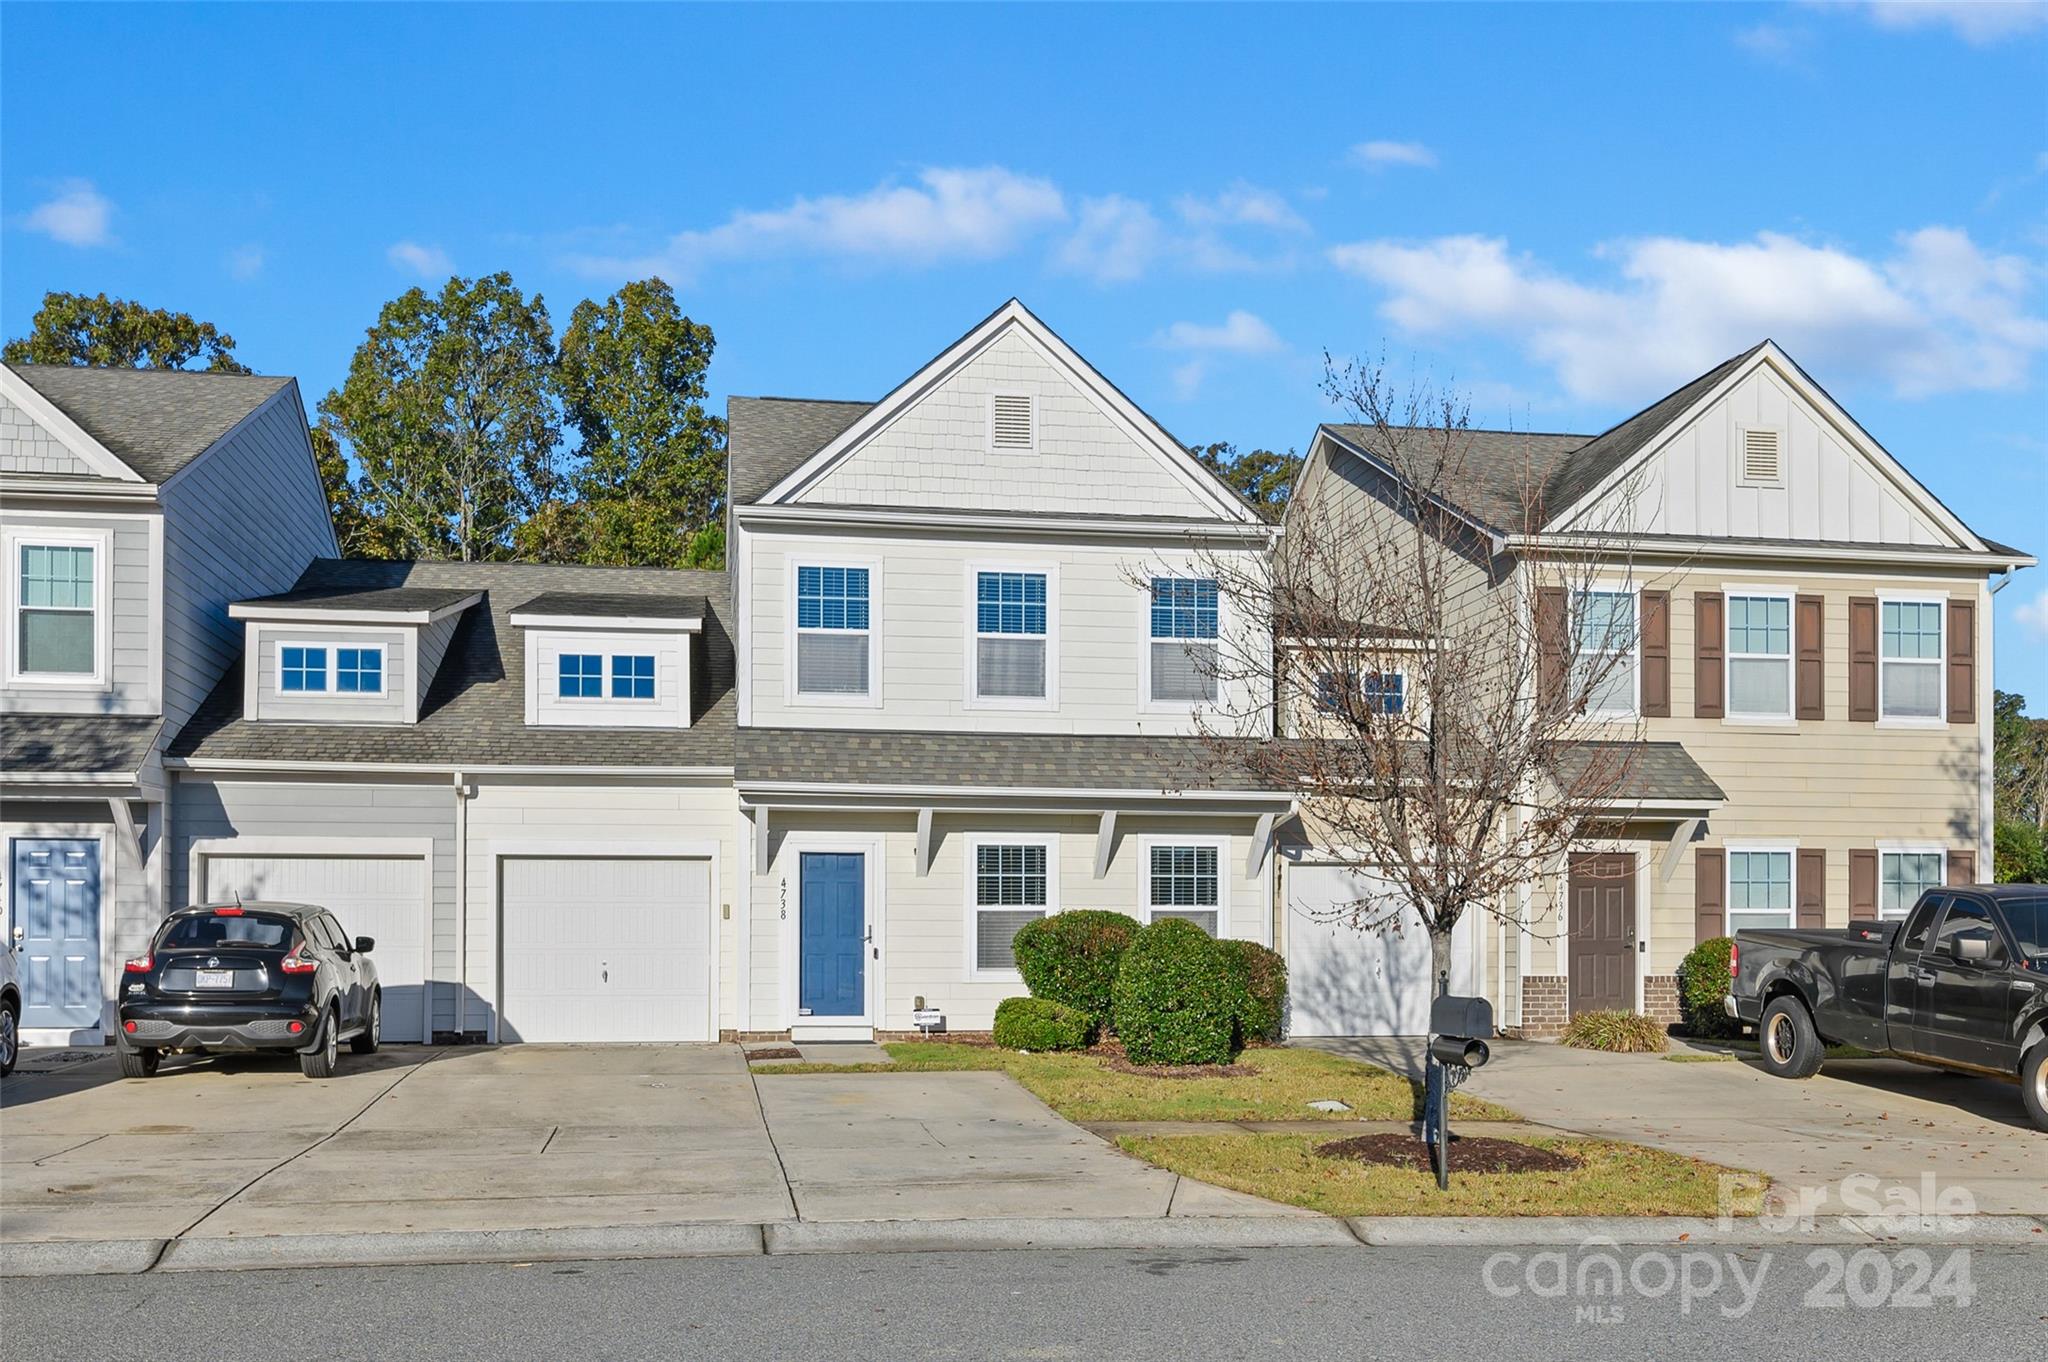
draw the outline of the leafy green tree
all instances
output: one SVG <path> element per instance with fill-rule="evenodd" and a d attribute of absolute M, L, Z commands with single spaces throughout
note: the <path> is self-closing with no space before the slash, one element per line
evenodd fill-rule
<path fill-rule="evenodd" d="M 2048 847 L 2040 828 L 2027 822 L 2007 819 L 1996 822 L 1994 830 L 1994 865 L 1995 883 L 2048 883 Z"/>
<path fill-rule="evenodd" d="M 722 562 L 723 531 L 713 540 L 702 533 L 718 524 L 724 493 L 724 422 L 705 411 L 706 375 L 715 343 L 712 330 L 683 315 L 668 284 L 657 278 L 630 283 L 601 303 L 587 300 L 576 306 L 559 348 L 558 375 L 565 416 L 580 436 L 580 465 L 569 482 L 569 497 L 537 513 L 518 536 L 522 556 L 610 565 L 684 566 L 714 550 Z"/>
<path fill-rule="evenodd" d="M 0 353 L 7 363 L 130 368 L 204 369 L 212 372 L 246 374 L 252 371 L 234 357 L 235 341 L 210 323 L 197 321 L 189 314 L 149 307 L 132 301 L 51 290 L 32 319 L 29 335 L 8 341 Z"/>
<path fill-rule="evenodd" d="M 353 357 L 346 381 L 318 404 L 322 426 L 353 461 L 356 501 L 377 542 L 397 556 L 476 560 L 510 557 L 517 529 L 532 512 L 562 494 L 553 331 L 543 298 L 521 294 L 508 272 L 471 279 L 452 277 L 435 296 L 415 287 L 385 305 Z"/>
<path fill-rule="evenodd" d="M 1232 443 L 1218 442 L 1192 450 L 1200 462 L 1251 503 L 1267 521 L 1278 522 L 1284 513 L 1301 460 L 1293 450 L 1283 454 L 1263 449 L 1240 453 Z"/>
<path fill-rule="evenodd" d="M 2027 716 L 2025 696 L 1997 690 L 1994 697 L 1994 804 L 1998 819 L 2028 822 L 2038 829 L 2048 830 L 2048 719 Z"/>

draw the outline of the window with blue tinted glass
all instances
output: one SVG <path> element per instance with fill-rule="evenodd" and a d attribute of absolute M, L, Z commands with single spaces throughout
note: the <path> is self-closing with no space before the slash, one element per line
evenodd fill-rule
<path fill-rule="evenodd" d="M 379 647 L 337 648 L 335 670 L 335 690 L 341 693 L 381 694 L 383 690 L 383 649 Z"/>
<path fill-rule="evenodd" d="M 279 687 L 283 693 L 323 692 L 327 691 L 327 649 L 323 647 L 286 646 L 281 649 Z"/>
<path fill-rule="evenodd" d="M 612 655 L 611 697 L 618 699 L 653 699 L 655 695 L 654 660 L 653 655 Z"/>
<path fill-rule="evenodd" d="M 800 566 L 798 570 L 798 628 L 803 629 L 866 630 L 869 622 L 869 569 L 863 568 Z"/>
<path fill-rule="evenodd" d="M 1215 580 L 1203 578 L 1154 578 L 1152 582 L 1151 632 L 1152 638 L 1213 639 L 1218 636 L 1218 588 Z"/>
<path fill-rule="evenodd" d="M 1400 672 L 1375 672 L 1364 674 L 1360 679 L 1360 692 L 1367 711 L 1390 715 L 1402 714 L 1405 706 L 1405 678 Z"/>
<path fill-rule="evenodd" d="M 977 631 L 982 634 L 1043 635 L 1047 629 L 1047 578 L 1042 573 L 980 572 L 977 576 Z"/>
<path fill-rule="evenodd" d="M 558 668 L 558 695 L 563 698 L 602 698 L 602 655 L 560 654 Z"/>

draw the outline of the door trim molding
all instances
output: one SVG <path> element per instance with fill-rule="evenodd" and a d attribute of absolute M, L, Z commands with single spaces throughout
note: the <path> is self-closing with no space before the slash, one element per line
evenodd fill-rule
<path fill-rule="evenodd" d="M 593 842 L 588 840 L 510 842 L 494 840 L 474 844 L 471 853 L 489 867 L 488 910 L 491 933 L 488 1044 L 499 1044 L 499 1024 L 503 1006 L 502 951 L 502 860 L 507 859 L 651 859 L 708 861 L 710 874 L 705 948 L 707 1036 L 712 1043 L 719 1038 L 719 953 L 721 861 L 719 843 L 715 840 Z M 466 875 L 466 866 L 457 871 Z"/>
<path fill-rule="evenodd" d="M 1629 953 L 1632 986 L 1627 991 L 1632 997 L 1632 1011 L 1643 1014 L 1646 995 L 1644 961 L 1653 958 L 1655 946 L 1651 930 L 1651 857 L 1644 842 L 1627 839 L 1594 839 L 1574 844 L 1567 853 L 1563 876 L 1564 896 L 1563 930 L 1559 934 L 1559 973 L 1565 980 L 1567 1020 L 1570 1014 L 1570 861 L 1573 854 L 1626 855 L 1633 857 L 1635 950 Z"/>
<path fill-rule="evenodd" d="M 816 1024 L 831 1029 L 858 1025 L 873 1030 L 887 995 L 884 983 L 887 960 L 885 865 L 886 833 L 844 834 L 822 831 L 786 832 L 777 851 L 776 888 L 784 912 L 794 906 L 795 912 L 780 921 L 780 1013 L 784 1027 L 795 1033 L 813 1022 L 798 1015 L 800 989 L 801 853 L 856 854 L 864 856 L 864 907 L 873 948 L 865 969 L 865 1014 L 857 1018 L 817 1019 Z M 792 877 L 796 881 L 793 900 L 789 890 Z"/>

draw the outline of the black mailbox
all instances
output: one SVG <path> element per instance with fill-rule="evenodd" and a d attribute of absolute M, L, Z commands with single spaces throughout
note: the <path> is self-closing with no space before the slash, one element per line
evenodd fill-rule
<path fill-rule="evenodd" d="M 1430 1028 L 1432 1035 L 1481 1039 L 1490 1038 L 1495 1033 L 1493 1010 L 1490 1001 L 1482 997 L 1447 995 L 1436 998 L 1431 1005 Z"/>

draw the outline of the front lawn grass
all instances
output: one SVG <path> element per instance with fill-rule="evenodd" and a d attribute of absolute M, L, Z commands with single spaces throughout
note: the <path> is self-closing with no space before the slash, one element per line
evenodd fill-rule
<path fill-rule="evenodd" d="M 1208 1078 L 1165 1078 L 1121 1073 L 1107 1067 L 1102 1056 L 1089 1053 L 1029 1053 L 942 1042 L 902 1042 L 885 1046 L 896 1063 L 843 1066 L 800 1064 L 757 1066 L 756 1074 L 994 1070 L 1007 1072 L 1063 1117 L 1076 1122 L 1298 1120 L 1412 1120 L 1420 1115 L 1419 1085 L 1381 1068 L 1320 1051 L 1279 1047 L 1246 1049 L 1236 1062 L 1255 1071 L 1243 1076 Z M 1453 1094 L 1451 1112 L 1456 1119 L 1506 1121 L 1519 1119 L 1514 1113 L 1466 1094 Z M 1352 1110 L 1329 1113 L 1312 1110 L 1307 1103 L 1324 1099 L 1342 1100 Z"/>
<path fill-rule="evenodd" d="M 1584 1166 L 1565 1172 L 1476 1174 L 1459 1172 L 1454 1143 L 1450 1190 L 1440 1193 L 1431 1173 L 1322 1157 L 1314 1152 L 1329 1136 L 1272 1134 L 1121 1137 L 1119 1145 L 1132 1154 L 1187 1177 L 1334 1216 L 1445 1215 L 1518 1216 L 1717 1215 L 1721 1176 L 1735 1171 L 1714 1164 L 1632 1144 L 1582 1139 L 1528 1137 L 1525 1143 L 1576 1155 Z M 1735 1194 L 1734 1209 L 1745 1216 L 1757 1213 L 1763 1179 L 1754 1178 Z"/>

